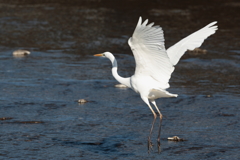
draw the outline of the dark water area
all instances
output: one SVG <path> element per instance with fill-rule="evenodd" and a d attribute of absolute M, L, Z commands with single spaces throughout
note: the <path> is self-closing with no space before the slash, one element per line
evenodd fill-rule
<path fill-rule="evenodd" d="M 228 159 L 235 160 L 240 159 L 240 35 L 240 3 L 236 0 L 205 0 L 197 1 L 157 0 L 147 1 L 141 0 L 117 1 L 103 0 L 79 1 L 75 0 L 69 1 L 44 0 L 36 1 L 26 0 L 20 1 L 0 0 L 0 129 L 0 159 L 6 160 L 47 159 L 133 159 L 195 160 L 206 159 Z M 157 154 L 157 127 L 155 127 L 152 140 L 155 145 L 150 155 L 147 151 L 147 138 L 153 117 L 150 110 L 137 94 L 130 89 L 113 87 L 117 83 L 111 74 L 111 65 L 108 59 L 93 57 L 93 54 L 109 51 L 115 54 L 118 61 L 120 75 L 125 77 L 133 75 L 135 66 L 131 51 L 127 43 L 128 38 L 132 35 L 139 16 L 161 26 L 164 30 L 166 49 L 170 46 L 213 21 L 218 21 L 219 30 L 205 41 L 201 48 L 207 50 L 206 54 L 187 52 L 178 63 L 170 81 L 171 87 L 169 91 L 180 96 L 176 98 L 158 99 L 157 103 L 163 115 L 161 143 L 161 153 Z M 13 56 L 12 52 L 18 49 L 28 49 L 32 54 L 21 57 Z M 178 136 L 187 140 L 180 142 L 167 141 L 167 137 Z M 90 101 L 84 104 L 78 104 L 77 99 L 85 99 Z"/>

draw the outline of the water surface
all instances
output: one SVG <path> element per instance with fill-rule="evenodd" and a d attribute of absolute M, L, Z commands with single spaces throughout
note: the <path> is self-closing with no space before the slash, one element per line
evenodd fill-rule
<path fill-rule="evenodd" d="M 240 159 L 239 148 L 240 123 L 239 100 L 240 90 L 240 57 L 239 32 L 240 20 L 239 15 L 240 4 L 237 0 L 217 2 L 213 0 L 195 2 L 183 1 L 126 1 L 70 1 L 41 1 L 35 2 L 26 0 L 21 2 L 9 1 L 0 1 L 0 26 L 1 30 L 0 43 L 0 131 L 0 159 L 164 159 L 195 159 Z M 134 73 L 135 64 L 127 40 L 132 34 L 139 16 L 163 26 L 167 48 L 186 36 L 213 21 L 218 21 L 219 29 L 216 33 L 205 41 L 201 48 L 207 50 L 207 54 L 198 54 L 186 53 L 177 66 L 170 81 L 170 92 L 180 94 L 178 98 L 160 99 L 156 102 L 164 116 L 162 132 L 162 153 L 157 155 L 157 127 L 155 127 L 153 137 L 154 149 L 151 154 L 147 154 L 147 138 L 153 116 L 151 112 L 138 95 L 129 89 L 121 89 L 113 87 L 117 83 L 112 76 L 110 71 L 111 65 L 108 59 L 92 57 L 93 54 L 109 51 L 115 54 L 119 64 L 119 74 L 125 77 L 130 76 Z M 31 51 L 31 55 L 23 57 L 13 57 L 12 52 L 17 49 L 26 49 Z M 167 141 L 167 137 L 176 135 L 188 141 L 176 142 Z M 85 104 L 78 104 L 76 100 L 86 98 L 89 102 Z"/>

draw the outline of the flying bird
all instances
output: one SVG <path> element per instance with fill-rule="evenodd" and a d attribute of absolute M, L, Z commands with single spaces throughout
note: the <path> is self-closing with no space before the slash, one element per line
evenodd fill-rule
<path fill-rule="evenodd" d="M 215 33 L 217 29 L 216 22 L 211 23 L 199 30 L 193 33 L 180 41 L 166 50 L 164 44 L 164 37 L 162 28 L 159 26 L 154 26 L 154 23 L 148 24 L 148 18 L 142 24 L 142 18 L 140 17 L 134 32 L 131 38 L 129 38 L 128 43 L 133 53 L 135 60 L 136 66 L 134 75 L 130 77 L 124 78 L 120 76 L 117 71 L 118 68 L 116 59 L 111 52 L 105 52 L 101 54 L 96 54 L 93 56 L 99 56 L 108 58 L 112 64 L 112 74 L 115 79 L 120 83 L 125 85 L 130 88 L 132 88 L 135 92 L 139 93 L 141 98 L 145 102 L 152 112 L 154 117 L 148 138 L 148 153 L 152 149 L 153 143 L 152 145 L 151 138 L 152 132 L 157 116 L 151 105 L 152 104 L 158 112 L 160 118 L 160 122 L 157 141 L 158 145 L 158 150 L 160 153 L 160 138 L 162 119 L 163 117 L 159 109 L 156 104 L 155 100 L 159 98 L 166 97 L 176 97 L 179 95 L 175 94 L 169 93 L 166 89 L 170 87 L 169 82 L 171 75 L 174 70 L 175 66 L 183 55 L 187 50 L 192 50 L 200 46 L 206 38 Z"/>

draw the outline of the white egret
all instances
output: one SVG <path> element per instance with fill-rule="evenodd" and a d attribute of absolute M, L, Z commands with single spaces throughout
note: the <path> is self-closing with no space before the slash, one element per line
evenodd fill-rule
<path fill-rule="evenodd" d="M 117 70 L 117 62 L 113 54 L 109 52 L 105 52 L 101 54 L 96 54 L 93 56 L 98 56 L 107 57 L 112 63 L 112 73 L 115 79 L 120 83 L 125 85 L 130 88 L 132 88 L 135 92 L 139 93 L 142 99 L 148 106 L 152 112 L 154 117 L 150 131 L 148 139 L 148 152 L 152 147 L 151 136 L 153 128 L 157 115 L 150 104 L 150 101 L 156 109 L 159 114 L 160 122 L 157 141 L 158 143 L 158 150 L 160 153 L 160 136 L 162 119 L 162 115 L 156 104 L 155 99 L 166 97 L 176 97 L 179 95 L 170 93 L 166 89 L 170 87 L 169 84 L 169 80 L 173 71 L 174 71 L 174 67 L 178 62 L 184 53 L 188 50 L 192 50 L 198 47 L 200 47 L 204 40 L 211 35 L 214 34 L 217 29 L 216 22 L 212 22 L 203 28 L 193 33 L 166 50 L 164 44 L 164 38 L 162 28 L 158 26 L 153 26 L 154 22 L 147 25 L 148 19 L 142 23 L 142 18 L 140 17 L 134 32 L 132 36 L 128 41 L 129 46 L 130 46 L 134 56 L 136 64 L 135 73 L 131 77 L 125 78 L 118 75 Z"/>

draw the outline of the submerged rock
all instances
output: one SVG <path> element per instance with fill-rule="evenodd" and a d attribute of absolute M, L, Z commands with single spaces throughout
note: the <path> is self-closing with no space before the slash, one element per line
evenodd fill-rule
<path fill-rule="evenodd" d="M 178 137 L 178 136 L 174 136 L 172 137 L 168 137 L 168 140 L 171 141 L 187 141 L 184 139 Z"/>
<path fill-rule="evenodd" d="M 122 84 L 116 84 L 115 87 L 118 88 L 128 88 L 126 85 Z"/>
<path fill-rule="evenodd" d="M 19 49 L 21 50 L 17 50 L 13 52 L 13 56 L 18 57 L 22 57 L 30 54 L 31 52 L 27 50 L 23 50 Z"/>
<path fill-rule="evenodd" d="M 88 101 L 84 99 L 80 99 L 79 98 L 78 103 L 83 104 L 88 102 Z"/>

